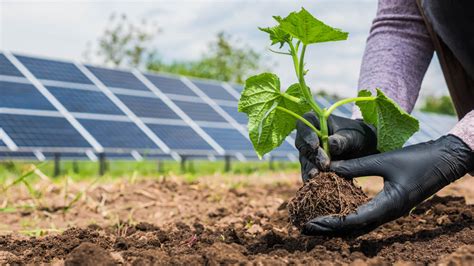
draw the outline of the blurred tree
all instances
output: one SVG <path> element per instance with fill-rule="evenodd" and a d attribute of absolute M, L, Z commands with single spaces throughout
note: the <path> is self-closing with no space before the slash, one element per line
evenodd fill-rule
<path fill-rule="evenodd" d="M 152 45 L 160 31 L 156 23 L 149 23 L 143 19 L 140 24 L 135 24 L 128 19 L 125 14 L 119 15 L 114 13 L 110 17 L 107 27 L 99 38 L 97 48 L 95 52 L 91 43 L 87 43 L 87 47 L 82 57 L 88 62 L 92 62 L 93 52 L 101 60 L 103 64 L 115 67 L 145 67 L 149 70 L 205 78 L 241 83 L 245 81 L 246 77 L 254 73 L 261 65 L 261 55 L 247 45 L 227 34 L 223 32 L 218 33 L 216 39 L 209 44 L 209 50 L 201 55 L 198 60 L 188 60 L 174 61 L 170 63 L 164 61 L 159 55 Z"/>
<path fill-rule="evenodd" d="M 128 19 L 125 14 L 118 15 L 114 12 L 110 17 L 107 25 L 104 31 L 98 40 L 98 46 L 95 52 L 92 46 L 89 42 L 83 56 L 86 61 L 90 61 L 93 52 L 102 60 L 103 64 L 110 65 L 114 67 L 119 67 L 123 66 L 130 67 L 137 67 L 142 66 L 147 59 L 156 52 L 152 47 L 152 43 L 156 38 L 160 30 L 155 22 L 150 23 L 144 19 L 139 23 L 134 23 Z"/>
<path fill-rule="evenodd" d="M 443 96 L 439 97 L 432 95 L 431 95 L 427 97 L 426 98 L 421 109 L 421 111 L 428 112 L 444 114 L 451 115 L 456 115 L 454 107 L 452 102 L 450 96 Z"/>
<path fill-rule="evenodd" d="M 171 63 L 166 63 L 156 56 L 149 60 L 147 66 L 147 70 L 166 72 L 183 75 L 227 81 L 239 83 L 243 83 L 247 76 L 258 70 L 261 63 L 261 56 L 249 46 L 243 44 L 238 40 L 223 32 L 219 32 L 215 40 L 209 44 L 210 50 L 203 54 L 200 59 L 193 61 L 175 61 Z"/>

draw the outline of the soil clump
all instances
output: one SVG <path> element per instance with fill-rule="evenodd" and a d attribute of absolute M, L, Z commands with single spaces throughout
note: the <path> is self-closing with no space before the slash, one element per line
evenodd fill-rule
<path fill-rule="evenodd" d="M 294 198 L 289 201 L 288 206 L 289 217 L 291 224 L 301 229 L 304 224 L 317 217 L 328 215 L 339 215 L 344 216 L 356 210 L 361 205 L 368 201 L 367 197 L 360 187 L 356 186 L 353 181 L 340 177 L 334 173 L 330 172 L 320 172 L 302 186 L 297 192 Z"/>

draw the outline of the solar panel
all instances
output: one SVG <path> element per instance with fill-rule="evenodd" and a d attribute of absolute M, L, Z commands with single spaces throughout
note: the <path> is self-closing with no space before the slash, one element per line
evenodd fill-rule
<path fill-rule="evenodd" d="M 232 84 L 234 85 L 230 85 L 236 90 L 237 90 L 237 92 L 241 93 L 243 91 L 244 87 L 240 85 Z"/>
<path fill-rule="evenodd" d="M 0 53 L 0 75 L 14 76 L 23 77 L 23 76 L 19 70 L 7 59 L 3 53 Z"/>
<path fill-rule="evenodd" d="M 133 123 L 107 95 L 97 88 L 73 63 L 22 56 L 15 56 L 34 76 L 42 81 L 49 91 L 78 121 L 104 148 L 108 157 L 119 159 L 134 159 L 130 152 L 137 149 L 143 157 L 168 158 L 140 127 Z M 7 58 L 4 54 L 0 53 L 0 76 L 4 75 L 4 81 L 0 81 L 0 107 L 17 108 L 0 114 L 0 126 L 23 151 L 42 150 L 47 159 L 54 155 L 52 151 L 61 150 L 62 157 L 86 158 L 86 153 L 60 149 L 65 148 L 92 149 L 90 145 L 72 125 L 63 117 L 65 110 L 60 113 L 52 105 L 34 86 L 28 83 L 10 82 L 14 79 L 5 76 L 23 77 L 21 73 Z M 107 87 L 136 115 L 142 120 L 155 135 L 174 151 L 187 156 L 205 156 L 216 153 L 213 147 L 140 81 L 132 72 L 91 66 L 85 66 Z M 178 77 L 147 73 L 145 77 L 172 100 L 176 105 L 194 121 L 229 154 L 240 152 L 251 158 L 255 154 L 251 142 L 236 129 L 209 104 L 201 99 Z M 218 82 L 193 79 L 194 84 L 241 125 L 246 125 L 248 121 L 246 115 L 237 111 L 237 98 Z M 413 112 L 420 120 L 421 130 L 410 139 L 408 145 L 435 138 L 446 133 L 457 121 L 452 117 L 431 115 Z M 296 154 L 296 150 L 291 143 L 285 142 L 271 153 L 274 158 L 288 158 L 288 154 Z M 335 110 L 334 114 L 350 118 L 352 112 L 352 106 L 344 105 Z M 316 102 L 324 109 L 334 102 L 317 96 Z M 44 112 L 45 116 L 25 115 L 33 110 L 53 112 Z M 230 84 L 239 94 L 243 89 L 242 85 Z M 0 139 L 0 147 L 4 150 L 8 149 Z M 18 152 L 4 155 L 21 157 Z M 223 101 L 231 101 L 236 104 L 230 106 Z M 23 155 L 34 158 L 30 152 Z M 295 131 L 290 135 L 295 138 Z"/>
<path fill-rule="evenodd" d="M 188 96 L 193 96 L 197 97 L 197 95 L 179 79 L 177 78 L 173 78 L 155 75 L 147 74 L 145 74 L 146 78 L 164 93 L 169 94 L 174 94 Z"/>
<path fill-rule="evenodd" d="M 4 144 L 3 140 L 0 139 L 0 147 L 6 147 L 5 142 Z"/>
<path fill-rule="evenodd" d="M 347 118 L 351 118 L 352 116 L 352 112 L 353 104 L 346 104 L 344 105 L 343 105 L 337 108 L 342 114 L 342 116 L 343 116 Z"/>
<path fill-rule="evenodd" d="M 184 101 L 174 100 L 175 104 L 186 113 L 194 120 L 200 121 L 223 122 L 227 123 L 227 121 L 223 118 L 213 109 L 209 105 L 205 103 L 199 102 L 190 102 Z"/>
<path fill-rule="evenodd" d="M 122 88 L 134 90 L 149 91 L 149 89 L 141 82 L 130 72 L 119 70 L 109 69 L 90 66 L 86 67 L 104 84 L 109 87 Z"/>
<path fill-rule="evenodd" d="M 124 95 L 116 94 L 117 97 L 133 111 L 138 117 L 159 118 L 176 119 L 180 120 L 180 117 L 172 110 L 161 100 L 158 98 L 142 97 L 136 96 Z"/>
<path fill-rule="evenodd" d="M 245 138 L 242 134 L 235 129 L 231 128 L 220 128 L 202 127 L 205 132 L 209 135 L 223 148 L 228 151 L 244 151 L 249 152 L 253 151 L 253 147 L 249 140 Z"/>
<path fill-rule="evenodd" d="M 120 115 L 124 115 L 122 111 L 103 93 L 99 91 L 95 91 L 72 89 L 68 88 L 54 87 L 48 86 L 47 89 L 71 112 L 90 113 L 105 114 Z"/>
<path fill-rule="evenodd" d="M 416 117 L 422 122 L 427 125 L 432 135 L 435 135 L 436 138 L 449 132 L 450 128 L 451 130 L 457 122 L 456 116 L 451 116 L 436 114 L 421 113 L 421 112 L 416 111 L 412 113 Z"/>
<path fill-rule="evenodd" d="M 230 94 L 223 86 L 208 82 L 193 80 L 191 81 L 209 97 L 213 99 L 226 100 L 233 101 L 237 101 L 237 99 Z"/>
<path fill-rule="evenodd" d="M 213 150 L 211 146 L 204 140 L 193 130 L 189 127 L 185 126 L 172 125 L 168 125 L 148 124 L 148 127 L 161 139 L 172 149 L 179 150 Z"/>
<path fill-rule="evenodd" d="M 244 113 L 238 112 L 237 107 L 223 106 L 220 107 L 223 109 L 239 123 L 242 124 L 247 124 L 248 120 L 247 116 Z"/>
<path fill-rule="evenodd" d="M 286 141 L 284 141 L 279 147 L 275 149 L 275 151 L 280 152 L 292 152 L 296 151 L 296 148 L 294 147 Z"/>
<path fill-rule="evenodd" d="M 22 83 L 16 83 L 10 82 L 0 81 L 0 107 L 15 108 L 31 109 L 46 110 L 56 110 L 48 101 L 33 85 Z"/>
<path fill-rule="evenodd" d="M 16 159 L 30 160 L 31 159 L 36 160 L 36 158 L 34 154 L 30 152 L 0 152 L 0 158 L 1 160 Z"/>
<path fill-rule="evenodd" d="M 114 148 L 121 149 L 119 148 L 134 149 L 159 149 L 134 123 L 128 122 L 108 121 L 85 119 L 79 119 L 79 121 L 104 148 Z"/>
<path fill-rule="evenodd" d="M 59 117 L 47 117 L 23 115 L 0 114 L 0 124 L 3 129 L 19 147 L 79 147 L 85 148 L 90 146 L 86 140 L 72 127 L 66 119 Z"/>
<path fill-rule="evenodd" d="M 83 160 L 87 160 L 89 159 L 85 153 L 64 152 L 63 152 L 61 152 L 60 155 L 61 158 L 76 159 Z M 54 159 L 56 153 L 52 152 L 44 152 L 43 155 L 47 159 Z"/>
<path fill-rule="evenodd" d="M 50 60 L 17 55 L 14 56 L 37 78 L 40 79 L 44 79 L 60 81 L 87 84 L 92 84 L 90 80 L 72 63 L 62 62 Z"/>

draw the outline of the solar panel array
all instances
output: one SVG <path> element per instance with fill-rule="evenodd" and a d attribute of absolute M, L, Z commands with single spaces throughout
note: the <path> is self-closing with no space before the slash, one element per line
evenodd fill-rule
<path fill-rule="evenodd" d="M 54 60 L 0 52 L 0 157 L 16 157 L 46 159 L 60 152 L 63 157 L 95 159 L 99 153 L 105 153 L 110 158 L 177 158 L 190 156 L 216 158 L 224 156 L 233 156 L 240 160 L 255 159 L 256 155 L 248 138 L 247 117 L 237 111 L 237 103 L 242 87 L 238 85 L 176 76 L 106 68 L 65 61 Z M 421 121 L 421 130 L 410 139 L 408 144 L 434 139 L 446 132 L 457 121 L 452 117 L 414 113 Z M 271 157 L 295 160 L 297 156 L 293 133 L 281 146 L 271 153 Z M 350 117 L 351 107 L 345 106 L 336 110 L 335 114 Z M 327 107 L 332 102 L 317 98 L 319 105 Z"/>

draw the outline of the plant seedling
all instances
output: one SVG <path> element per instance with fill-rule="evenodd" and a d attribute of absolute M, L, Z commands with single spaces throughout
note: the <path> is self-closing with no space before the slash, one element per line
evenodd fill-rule
<path fill-rule="evenodd" d="M 249 119 L 248 125 L 249 135 L 257 155 L 261 158 L 265 154 L 280 146 L 285 139 L 296 127 L 297 120 L 301 121 L 313 130 L 320 138 L 322 147 L 328 156 L 330 156 L 328 141 L 329 134 L 327 120 L 334 110 L 344 104 L 354 103 L 360 108 L 364 121 L 376 127 L 377 131 L 377 147 L 380 152 L 388 151 L 399 148 L 419 129 L 418 121 L 399 107 L 396 103 L 385 95 L 379 88 L 374 96 L 369 90 L 361 90 L 357 97 L 343 99 L 338 101 L 328 108 L 321 108 L 315 101 L 305 80 L 308 71 L 305 67 L 305 54 L 308 46 L 313 44 L 332 41 L 347 40 L 348 33 L 329 26 L 314 17 L 303 8 L 298 12 L 293 12 L 284 18 L 277 16 L 272 17 L 278 22 L 276 26 L 258 29 L 269 34 L 271 45 L 279 45 L 279 51 L 270 50 L 273 52 L 291 57 L 298 82 L 292 85 L 285 91 L 281 90 L 279 77 L 272 73 L 264 73 L 247 78 L 238 106 L 238 111 L 246 113 Z M 320 124 L 318 129 L 301 116 L 311 110 L 318 116 Z M 281 50 L 287 47 L 287 51 Z"/>

